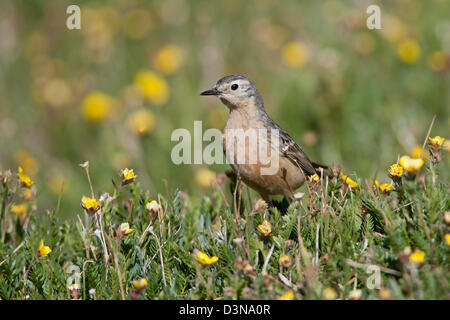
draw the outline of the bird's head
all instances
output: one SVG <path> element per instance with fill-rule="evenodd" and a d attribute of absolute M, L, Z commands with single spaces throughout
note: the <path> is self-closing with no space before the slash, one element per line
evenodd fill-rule
<path fill-rule="evenodd" d="M 263 108 L 263 102 L 254 84 L 247 78 L 241 75 L 230 75 L 218 80 L 214 87 L 201 93 L 201 95 L 213 95 L 218 97 L 228 108 L 233 109 L 244 108 L 255 105 L 259 107 Z"/>

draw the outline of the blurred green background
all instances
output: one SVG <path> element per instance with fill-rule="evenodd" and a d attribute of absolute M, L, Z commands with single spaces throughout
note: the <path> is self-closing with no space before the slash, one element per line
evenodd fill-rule
<path fill-rule="evenodd" d="M 40 202 L 49 208 L 54 207 L 64 181 L 61 211 L 70 215 L 78 210 L 81 196 L 89 193 L 88 181 L 79 164 L 89 159 L 92 182 L 96 191 L 111 191 L 111 178 L 117 181 L 121 169 L 126 167 L 135 169 L 139 182 L 152 193 L 164 192 L 164 178 L 172 189 L 179 188 L 199 197 L 211 176 L 200 166 L 172 164 L 170 135 L 175 128 L 186 128 L 193 132 L 193 120 L 203 120 L 203 128 L 224 128 L 228 111 L 217 99 L 201 97 L 199 92 L 211 88 L 218 78 L 231 74 L 245 74 L 255 83 L 263 97 L 268 114 L 295 139 L 315 161 L 327 164 L 335 163 L 343 166 L 346 173 L 369 177 L 396 161 L 399 155 L 413 153 L 416 146 L 422 144 L 433 115 L 438 116 L 431 135 L 449 136 L 450 84 L 450 1 L 285 1 L 267 0 L 189 1 L 177 0 L 155 1 L 124 0 L 96 1 L 54 1 L 2 0 L 0 6 L 0 170 L 21 166 L 35 180 Z M 368 30 L 366 9 L 371 3 L 381 6 L 381 30 Z M 81 30 L 68 30 L 66 9 L 72 3 L 81 7 Z M 226 166 L 216 165 L 208 169 L 218 172 L 224 171 Z"/>

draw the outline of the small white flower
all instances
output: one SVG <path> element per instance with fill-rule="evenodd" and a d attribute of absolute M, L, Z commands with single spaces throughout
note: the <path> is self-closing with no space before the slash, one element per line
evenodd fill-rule
<path fill-rule="evenodd" d="M 80 167 L 84 168 L 85 169 L 89 167 L 89 161 L 87 161 L 85 162 L 81 164 L 80 163 Z"/>

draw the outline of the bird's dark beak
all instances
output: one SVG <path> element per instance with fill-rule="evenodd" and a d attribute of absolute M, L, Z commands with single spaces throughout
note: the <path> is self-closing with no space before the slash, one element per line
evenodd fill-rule
<path fill-rule="evenodd" d="M 219 95 L 220 93 L 220 91 L 215 88 L 212 89 L 208 90 L 207 90 L 201 93 L 200 95 L 204 95 L 202 96 L 209 95 Z"/>

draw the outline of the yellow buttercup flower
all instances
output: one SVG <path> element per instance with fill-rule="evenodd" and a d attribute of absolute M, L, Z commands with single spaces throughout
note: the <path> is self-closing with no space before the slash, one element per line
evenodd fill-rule
<path fill-rule="evenodd" d="M 90 198 L 86 196 L 83 196 L 81 200 L 81 204 L 84 209 L 90 214 L 94 214 L 95 212 L 99 210 L 100 206 L 100 202 L 94 198 Z"/>
<path fill-rule="evenodd" d="M 72 97 L 72 93 L 70 84 L 65 80 L 60 78 L 51 78 L 47 80 L 43 83 L 42 94 L 42 98 L 45 103 L 52 108 L 59 109 L 67 105 L 70 101 Z"/>
<path fill-rule="evenodd" d="M 156 120 L 154 114 L 149 110 L 145 109 L 141 109 L 132 113 L 129 117 L 128 122 L 130 129 L 136 134 L 140 136 L 144 136 L 150 133 L 154 129 Z"/>
<path fill-rule="evenodd" d="M 118 233 L 119 237 L 124 237 L 122 236 L 128 235 L 136 231 L 133 229 L 129 227 L 129 223 L 126 222 L 121 224 L 118 229 Z"/>
<path fill-rule="evenodd" d="M 257 229 L 262 235 L 266 236 L 270 236 L 272 232 L 272 226 L 270 222 L 266 220 L 265 220 L 261 223 L 263 224 L 258 225 Z"/>
<path fill-rule="evenodd" d="M 449 65 L 450 67 L 450 59 L 446 57 L 446 55 L 441 51 L 436 51 L 429 55 L 427 60 L 429 65 L 433 70 L 438 72 L 441 71 L 445 70 Z"/>
<path fill-rule="evenodd" d="M 136 177 L 135 173 L 134 175 L 134 171 L 135 170 L 126 168 L 122 170 L 120 176 L 122 180 L 122 184 L 124 185 L 129 184 L 135 181 Z"/>
<path fill-rule="evenodd" d="M 379 295 L 380 299 L 384 300 L 388 300 L 392 299 L 392 294 L 390 290 L 386 288 L 382 288 L 379 293 Z"/>
<path fill-rule="evenodd" d="M 41 241 L 38 250 L 38 256 L 41 257 L 47 256 L 51 251 L 52 251 L 50 247 L 46 246 L 44 246 L 44 243 L 42 239 Z"/>
<path fill-rule="evenodd" d="M 445 213 L 444 211 L 444 220 L 445 224 L 450 225 L 450 211 L 446 211 Z"/>
<path fill-rule="evenodd" d="M 397 164 L 392 164 L 389 169 L 389 173 L 392 178 L 400 178 L 403 174 L 403 167 L 401 165 Z"/>
<path fill-rule="evenodd" d="M 419 59 L 421 51 L 419 45 L 415 40 L 411 39 L 403 39 L 398 45 L 397 49 L 397 53 L 401 61 L 405 63 L 412 64 L 416 62 Z"/>
<path fill-rule="evenodd" d="M 393 186 L 390 184 L 385 184 L 387 183 L 381 184 L 376 180 L 374 181 L 376 188 L 374 189 L 378 189 L 381 192 L 387 194 L 388 194 L 393 190 Z"/>
<path fill-rule="evenodd" d="M 279 264 L 285 267 L 290 267 L 291 263 L 291 259 L 289 255 L 282 255 L 279 259 Z"/>
<path fill-rule="evenodd" d="M 245 274 L 248 274 L 253 272 L 254 271 L 254 267 L 251 264 L 247 263 L 244 267 L 243 271 L 244 271 Z"/>
<path fill-rule="evenodd" d="M 141 278 L 141 279 L 133 281 L 133 286 L 135 290 L 139 291 L 139 292 L 143 290 L 147 287 L 148 283 L 148 282 L 145 278 Z"/>
<path fill-rule="evenodd" d="M 327 288 L 323 291 L 322 295 L 322 299 L 327 300 L 335 300 L 337 296 L 337 295 L 336 291 L 332 288 Z"/>
<path fill-rule="evenodd" d="M 409 158 L 411 157 L 405 155 L 400 158 L 399 163 L 409 174 L 414 174 L 420 170 L 424 163 L 423 159 L 417 159 Z"/>
<path fill-rule="evenodd" d="M 82 108 L 83 114 L 86 120 L 93 122 L 99 122 L 109 115 L 113 108 L 116 102 L 114 98 L 103 92 L 96 91 L 91 93 L 85 97 L 82 103 Z"/>
<path fill-rule="evenodd" d="M 450 247 L 450 233 L 446 233 L 448 234 L 445 234 L 445 240 L 448 246 L 449 245 Z"/>
<path fill-rule="evenodd" d="M 425 253 L 422 251 L 418 249 L 417 249 L 410 255 L 409 260 L 414 263 L 421 264 L 424 262 L 425 257 Z"/>
<path fill-rule="evenodd" d="M 438 136 L 436 136 L 432 138 L 430 136 L 429 139 L 428 138 L 430 145 L 435 146 L 438 148 L 441 148 L 445 139 L 445 138 Z"/>
<path fill-rule="evenodd" d="M 362 296 L 362 291 L 359 289 L 354 289 L 356 290 L 351 290 L 349 294 L 349 298 L 353 300 L 360 300 Z"/>
<path fill-rule="evenodd" d="M 415 146 L 411 153 L 411 156 L 414 158 L 419 158 L 420 155 L 422 150 L 422 146 L 418 145 L 416 146 Z"/>
<path fill-rule="evenodd" d="M 69 291 L 70 292 L 75 291 L 80 289 L 80 284 L 76 283 L 72 285 L 68 285 L 67 288 Z"/>
<path fill-rule="evenodd" d="M 162 211 L 162 207 L 156 200 L 152 200 L 152 201 L 146 204 L 146 208 L 150 213 L 157 214 L 161 209 Z"/>
<path fill-rule="evenodd" d="M 195 174 L 195 181 L 199 187 L 203 188 L 209 188 L 216 183 L 216 173 L 206 168 L 203 168 L 198 170 Z"/>
<path fill-rule="evenodd" d="M 309 57 L 309 53 L 305 45 L 298 41 L 294 41 L 286 44 L 283 48 L 282 53 L 282 57 L 285 64 L 293 68 L 299 68 L 304 66 L 307 62 Z"/>
<path fill-rule="evenodd" d="M 383 27 L 379 30 L 383 36 L 392 42 L 396 42 L 405 37 L 405 36 L 407 32 L 407 28 L 403 22 L 398 18 L 397 17 L 386 14 L 383 18 Z"/>
<path fill-rule="evenodd" d="M 311 175 L 309 178 L 309 180 L 311 183 L 315 182 L 319 182 L 320 180 L 320 176 L 319 178 L 318 174 L 313 174 L 315 175 Z"/>
<path fill-rule="evenodd" d="M 22 219 L 24 219 L 27 215 L 28 204 L 24 203 L 23 204 L 13 205 L 10 210 L 11 213 L 17 216 Z"/>
<path fill-rule="evenodd" d="M 23 170 L 21 166 L 19 166 L 18 169 L 19 179 L 21 187 L 24 187 L 29 188 L 31 187 L 36 183 L 31 180 L 31 179 Z"/>
<path fill-rule="evenodd" d="M 34 175 L 38 173 L 39 169 L 39 163 L 28 151 L 24 150 L 18 150 L 18 151 L 14 153 L 15 162 L 25 170 L 31 174 Z"/>
<path fill-rule="evenodd" d="M 153 63 L 155 68 L 159 71 L 166 74 L 172 74 L 177 71 L 180 67 L 182 63 L 183 59 L 183 53 L 181 48 L 176 45 L 170 44 L 160 49 L 155 56 Z"/>
<path fill-rule="evenodd" d="M 139 93 L 151 103 L 158 105 L 164 105 L 168 101 L 170 94 L 170 89 L 165 79 L 156 73 L 152 71 L 146 70 L 142 70 L 136 75 L 134 83 Z"/>
<path fill-rule="evenodd" d="M 218 261 L 220 259 L 216 256 L 209 257 L 206 253 L 199 251 L 198 251 L 196 255 L 196 258 L 199 263 L 203 265 L 210 265 Z"/>
<path fill-rule="evenodd" d="M 347 176 L 342 173 L 340 173 L 341 178 L 342 182 L 346 183 L 350 188 L 352 190 L 357 189 L 359 185 L 358 184 L 358 183 L 354 181 Z"/>
<path fill-rule="evenodd" d="M 35 196 L 35 192 L 34 194 L 33 190 L 29 189 L 23 189 L 22 195 L 25 201 L 30 202 L 30 203 L 33 202 Z"/>
<path fill-rule="evenodd" d="M 287 292 L 278 298 L 278 300 L 293 300 L 294 298 L 294 294 L 293 290 L 288 290 Z"/>
<path fill-rule="evenodd" d="M 423 152 L 422 151 L 422 147 L 421 145 L 418 145 L 414 147 L 411 153 L 411 157 L 414 158 L 419 158 L 419 157 L 423 159 L 427 159 L 428 158 L 428 154 L 427 152 Z M 423 153 L 422 154 L 421 156 L 420 156 L 421 152 Z"/>
<path fill-rule="evenodd" d="M 383 193 L 388 194 L 393 190 L 393 186 L 391 184 L 387 184 L 385 183 L 380 185 L 379 186 L 379 190 Z"/>

